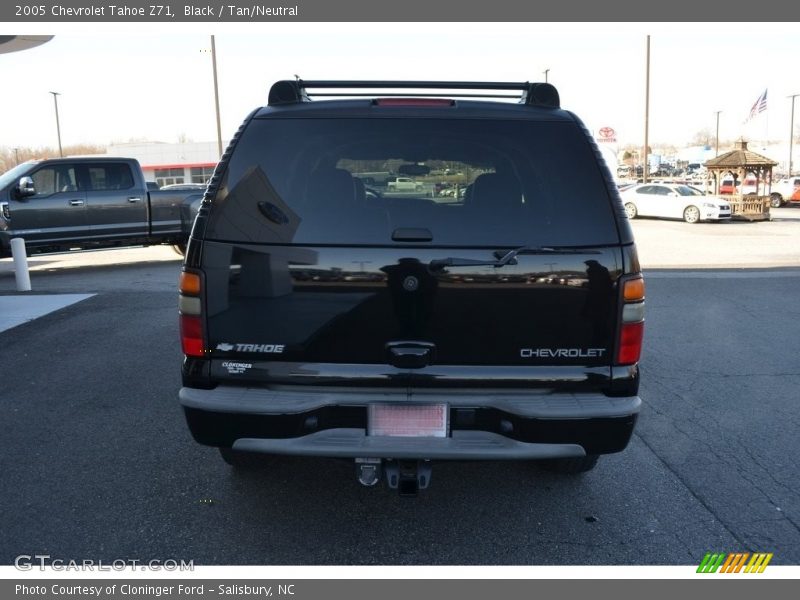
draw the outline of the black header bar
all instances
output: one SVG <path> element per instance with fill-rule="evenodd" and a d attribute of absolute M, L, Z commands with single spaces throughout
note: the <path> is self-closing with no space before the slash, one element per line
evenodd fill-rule
<path fill-rule="evenodd" d="M 28 0 L 15 0 L 0 5 L 0 18 L 5 24 L 26 23 L 122 22 L 127 23 L 171 23 L 366 22 L 647 22 L 772 22 L 779 16 L 781 23 L 797 21 L 800 16 L 800 3 L 788 3 L 783 0 L 761 0 L 757 6 L 743 0 L 670 0 L 666 2 L 643 2 L 639 0 L 605 0 L 601 2 L 587 2 L 583 0 L 566 0 L 559 2 L 520 2 L 516 0 L 496 0 L 480 3 L 465 2 L 461 0 L 404 0 L 400 2 L 378 2 L 371 0 L 213 0 L 206 2 L 195 0 Z"/>

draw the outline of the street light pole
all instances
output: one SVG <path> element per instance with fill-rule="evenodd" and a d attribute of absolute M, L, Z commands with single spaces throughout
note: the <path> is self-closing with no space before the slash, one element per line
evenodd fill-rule
<path fill-rule="evenodd" d="M 716 123 L 715 146 L 715 157 L 719 156 L 719 116 L 722 111 L 715 111 L 716 117 Z"/>
<path fill-rule="evenodd" d="M 211 34 L 211 50 L 212 58 L 213 78 L 215 102 L 218 149 L 219 156 L 221 157 L 223 152 L 221 130 L 220 112 L 218 86 L 217 66 L 215 44 L 215 36 Z"/>
<path fill-rule="evenodd" d="M 793 144 L 794 132 L 794 115 L 795 99 L 799 94 L 795 94 L 787 97 L 792 99 L 791 108 L 790 127 L 789 144 L 789 148 L 788 171 L 787 176 L 792 176 L 792 168 L 793 164 L 792 157 Z"/>
<path fill-rule="evenodd" d="M 59 152 L 59 156 L 63 158 L 63 153 L 61 140 L 60 127 L 59 114 L 58 109 L 57 96 L 61 94 L 57 92 L 50 91 L 49 93 L 53 94 L 54 100 L 55 112 L 55 116 L 56 120 L 58 141 Z"/>

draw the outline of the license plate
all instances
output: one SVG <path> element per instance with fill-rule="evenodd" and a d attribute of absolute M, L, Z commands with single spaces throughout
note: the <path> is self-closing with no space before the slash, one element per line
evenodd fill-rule
<path fill-rule="evenodd" d="M 374 404 L 368 406 L 368 436 L 419 437 L 447 437 L 448 414 L 447 405 L 443 404 L 414 405 L 396 404 Z"/>

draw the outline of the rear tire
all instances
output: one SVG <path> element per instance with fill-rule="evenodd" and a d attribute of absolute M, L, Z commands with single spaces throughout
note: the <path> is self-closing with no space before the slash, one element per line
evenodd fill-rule
<path fill-rule="evenodd" d="M 691 224 L 694 224 L 700 221 L 700 212 L 698 207 L 691 205 L 686 207 L 683 214 L 684 221 Z"/>
<path fill-rule="evenodd" d="M 634 204 L 629 202 L 624 205 L 626 216 L 631 220 L 637 217 L 638 213 L 637 208 Z"/>
<path fill-rule="evenodd" d="M 251 470 L 257 468 L 262 462 L 262 455 L 255 453 L 241 451 L 230 448 L 224 448 L 220 447 L 218 449 L 223 460 L 229 465 L 235 469 L 240 470 Z"/>
<path fill-rule="evenodd" d="M 540 462 L 543 469 L 560 474 L 578 474 L 590 471 L 595 467 L 599 459 L 599 455 L 587 455 L 582 457 L 562 458 L 545 460 Z"/>
<path fill-rule="evenodd" d="M 172 245 L 173 250 L 178 254 L 185 257 L 187 245 L 184 241 L 183 243 L 175 244 Z"/>

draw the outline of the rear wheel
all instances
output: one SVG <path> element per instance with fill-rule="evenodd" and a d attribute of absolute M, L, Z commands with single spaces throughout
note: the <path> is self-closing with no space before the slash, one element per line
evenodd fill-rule
<path fill-rule="evenodd" d="M 172 245 L 173 250 L 178 254 L 182 256 L 185 256 L 186 252 L 187 244 L 184 242 L 181 243 Z"/>
<path fill-rule="evenodd" d="M 629 219 L 635 219 L 638 213 L 636 206 L 632 203 L 628 202 L 624 206 L 626 214 Z"/>
<path fill-rule="evenodd" d="M 700 212 L 698 207 L 692 205 L 685 208 L 683 215 L 684 221 L 688 223 L 697 223 L 700 219 Z"/>
<path fill-rule="evenodd" d="M 562 458 L 545 460 L 540 462 L 543 469 L 560 474 L 577 474 L 587 472 L 593 469 L 596 465 L 600 455 L 587 455 L 582 457 Z"/>
<path fill-rule="evenodd" d="M 770 197 L 770 203 L 771 207 L 776 208 L 781 207 L 783 204 L 783 200 L 781 195 L 776 193 L 772 193 Z"/>

